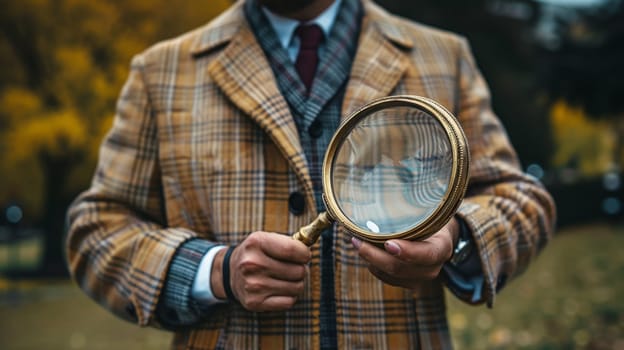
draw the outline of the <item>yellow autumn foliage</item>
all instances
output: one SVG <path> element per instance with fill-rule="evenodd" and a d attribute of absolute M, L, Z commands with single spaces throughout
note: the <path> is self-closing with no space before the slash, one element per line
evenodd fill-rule
<path fill-rule="evenodd" d="M 4 142 L 9 150 L 5 156 L 7 161 L 11 164 L 18 164 L 33 157 L 44 154 L 51 157 L 61 157 L 73 150 L 86 148 L 88 136 L 85 124 L 75 111 L 69 110 L 63 110 L 26 121 L 10 132 Z"/>
<path fill-rule="evenodd" d="M 41 112 L 43 106 L 40 97 L 31 91 L 20 87 L 12 87 L 4 90 L 4 91 L 0 97 L 0 115 L 5 123 L 9 125 L 13 125 L 26 118 L 35 116 Z"/>
<path fill-rule="evenodd" d="M 66 179 L 49 178 L 43 159 L 63 159 L 74 153 L 88 149 L 89 134 L 85 128 L 85 124 L 75 111 L 69 110 L 64 110 L 23 120 L 0 141 L 4 152 L 0 169 L 5 176 L 7 181 L 3 183 L 1 188 L 14 200 L 18 200 L 30 216 L 39 217 L 45 209 L 42 197 L 46 190 L 44 186 L 51 183 L 56 184 L 62 184 Z M 67 169 L 69 176 L 73 174 L 72 169 Z M 87 179 L 82 179 L 83 183 Z"/>
<path fill-rule="evenodd" d="M 555 153 L 552 160 L 554 166 L 559 167 L 571 166 L 578 169 L 583 176 L 594 176 L 603 174 L 614 166 L 612 154 L 614 152 L 616 137 L 609 122 L 589 119 L 582 109 L 568 104 L 564 101 L 559 101 L 552 105 L 550 114 L 555 145 Z"/>
<path fill-rule="evenodd" d="M 0 109 L 0 182 L 0 208 L 9 200 L 22 203 L 31 220 L 44 212 L 48 206 L 59 204 L 66 205 L 68 199 L 87 187 L 95 165 L 100 142 L 112 123 L 117 97 L 127 77 L 131 57 L 160 40 L 172 37 L 204 24 L 232 3 L 227 0 L 214 0 L 202 2 L 191 0 L 179 0 L 174 3 L 162 0 L 119 0 L 99 1 L 77 0 L 23 0 L 4 2 L 0 14 Z M 59 178 L 53 183 L 62 189 L 56 195 L 64 198 L 50 198 L 47 188 L 51 174 Z"/>

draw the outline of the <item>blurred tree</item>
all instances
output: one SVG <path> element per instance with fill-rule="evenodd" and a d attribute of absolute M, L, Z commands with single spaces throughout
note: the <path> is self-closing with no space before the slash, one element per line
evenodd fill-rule
<path fill-rule="evenodd" d="M 25 220 L 46 230 L 43 265 L 44 273 L 65 273 L 62 249 L 65 212 L 69 203 L 79 192 L 87 187 L 92 174 L 100 140 L 110 125 L 117 96 L 126 78 L 131 57 L 156 41 L 178 34 L 204 23 L 222 11 L 230 2 L 225 0 L 200 3 L 189 0 L 172 2 L 161 0 L 149 0 L 95 2 L 84 0 L 24 0 L 5 2 L 0 13 L 0 168 L 4 181 L 0 182 L 0 204 L 10 199 L 19 201 L 25 210 Z"/>
<path fill-rule="evenodd" d="M 592 8 L 572 8 L 565 11 L 560 11 L 555 28 L 555 42 L 543 47 L 543 63 L 541 75 L 553 102 L 563 98 L 570 105 L 579 107 L 591 118 L 608 121 L 615 135 L 616 144 L 612 158 L 612 166 L 618 167 L 620 171 L 624 170 L 624 91 L 622 83 L 624 79 L 624 10 L 624 0 L 608 0 L 600 6 Z"/>
<path fill-rule="evenodd" d="M 558 168 L 565 168 L 577 170 L 583 177 L 598 177 L 610 170 L 613 160 L 611 156 L 616 142 L 615 137 L 611 137 L 608 120 L 593 120 L 587 116 L 582 108 L 569 105 L 566 101 L 561 100 L 553 104 L 551 111 L 551 118 L 553 125 L 553 132 L 556 149 L 553 155 L 553 165 Z"/>
<path fill-rule="evenodd" d="M 477 62 L 492 90 L 493 108 L 505 125 L 512 141 L 518 151 L 521 161 L 525 164 L 537 163 L 543 166 L 550 164 L 549 155 L 552 149 L 551 130 L 548 118 L 548 106 L 542 97 L 537 74 L 538 57 L 533 42 L 532 35 L 536 19 L 539 17 L 540 7 L 537 2 L 530 0 L 475 0 L 471 1 L 453 0 L 424 0 L 416 2 L 393 0 L 380 0 L 379 2 L 391 11 L 427 24 L 462 34 L 468 38 Z"/>

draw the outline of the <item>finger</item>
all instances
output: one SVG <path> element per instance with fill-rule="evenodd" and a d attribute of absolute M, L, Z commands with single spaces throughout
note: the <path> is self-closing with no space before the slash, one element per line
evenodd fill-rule
<path fill-rule="evenodd" d="M 246 279 L 242 284 L 243 291 L 245 295 L 250 296 L 256 295 L 265 297 L 272 296 L 297 296 L 303 292 L 304 282 L 300 281 L 293 282 L 269 278 L 256 277 L 254 278 Z"/>
<path fill-rule="evenodd" d="M 253 278 L 244 281 L 240 281 L 241 287 L 237 297 L 242 306 L 251 311 L 267 311 L 271 310 L 275 311 L 284 309 L 292 306 L 298 295 L 302 293 L 304 289 L 304 282 L 289 282 L 265 278 Z"/>
<path fill-rule="evenodd" d="M 311 251 L 305 244 L 288 236 L 275 233 L 264 232 L 264 233 L 256 238 L 262 239 L 260 246 L 265 253 L 275 259 L 290 262 L 302 264 L 307 264 L 311 259 Z"/>
<path fill-rule="evenodd" d="M 352 239 L 353 244 L 356 248 L 361 258 L 365 260 L 371 265 L 378 267 L 385 266 L 381 269 L 388 271 L 402 263 L 398 258 L 385 251 L 370 244 L 359 240 L 356 238 Z"/>
<path fill-rule="evenodd" d="M 406 262 L 417 265 L 424 266 L 436 266 L 441 264 L 448 260 L 452 254 L 452 240 L 448 240 L 440 236 L 434 235 L 423 241 L 393 240 L 386 241 L 384 245 L 386 252 Z"/>
<path fill-rule="evenodd" d="M 442 263 L 427 265 L 411 262 L 404 259 L 404 257 L 393 255 L 386 250 L 383 250 L 365 242 L 353 243 L 358 249 L 360 256 L 369 263 L 369 269 L 374 269 L 394 278 L 398 278 L 408 280 L 412 279 L 427 280 L 435 278 L 438 274 L 441 267 Z M 404 241 L 402 242 L 414 243 L 410 241 Z"/>
<path fill-rule="evenodd" d="M 307 265 L 291 263 L 284 262 L 279 260 L 271 259 L 269 262 L 268 270 L 266 272 L 268 276 L 275 279 L 280 280 L 295 282 L 304 280 L 307 274 Z"/>
<path fill-rule="evenodd" d="M 297 297 L 291 296 L 271 296 L 266 299 L 263 302 L 260 306 L 258 310 L 252 310 L 255 311 L 284 311 L 289 309 L 293 307 L 296 302 Z"/>
<path fill-rule="evenodd" d="M 246 278 L 258 276 L 288 281 L 299 281 L 304 279 L 307 274 L 307 265 L 279 260 L 267 255 L 261 250 L 240 251 L 236 256 L 236 262 L 234 266 L 237 272 Z"/>

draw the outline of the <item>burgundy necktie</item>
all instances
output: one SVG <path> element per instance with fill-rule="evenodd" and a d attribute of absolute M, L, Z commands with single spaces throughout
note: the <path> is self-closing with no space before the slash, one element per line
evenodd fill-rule
<path fill-rule="evenodd" d="M 323 38 L 323 33 L 321 28 L 315 24 L 310 25 L 301 25 L 296 28 L 295 33 L 300 38 L 300 49 L 296 59 L 295 66 L 300 78 L 306 87 L 307 91 L 309 92 L 314 78 L 318 61 L 318 48 Z"/>

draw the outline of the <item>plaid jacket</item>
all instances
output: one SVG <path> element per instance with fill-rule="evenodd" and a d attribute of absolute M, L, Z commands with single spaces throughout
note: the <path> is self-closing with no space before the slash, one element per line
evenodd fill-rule
<path fill-rule="evenodd" d="M 156 310 L 171 260 L 179 246 L 193 237 L 228 244 L 240 242 L 251 231 L 262 230 L 290 234 L 316 217 L 313 187 L 296 127 L 285 99 L 280 94 L 272 72 L 244 17 L 240 1 L 208 25 L 175 39 L 161 43 L 134 57 L 129 78 L 120 96 L 114 125 L 102 145 L 98 167 L 90 188 L 76 199 L 69 211 L 68 259 L 72 274 L 82 289 L 91 297 L 118 316 L 141 325 L 159 326 Z M 552 235 L 555 212 L 552 200 L 537 181 L 523 174 L 504 130 L 490 108 L 489 93 L 464 39 L 392 16 L 366 0 L 358 48 L 342 105 L 343 116 L 375 98 L 395 94 L 411 94 L 432 97 L 456 114 L 469 140 L 472 162 L 468 194 L 458 212 L 474 236 L 485 276 L 483 300 L 492 306 L 496 293 L 508 280 L 523 271 Z M 340 348 L 403 349 L 451 348 L 446 320 L 442 282 L 438 279 L 413 291 L 387 286 L 370 274 L 350 243 L 350 237 L 339 224 L 335 229 L 335 283 L 338 342 Z M 233 304 L 222 305 L 194 327 L 177 330 L 174 341 L 175 348 L 319 349 L 319 252 L 316 244 L 304 294 L 290 311 L 275 313 L 250 313 Z M 288 211 L 288 195 L 296 191 L 305 195 L 305 212 L 297 216 Z M 469 296 L 457 295 L 469 302 Z"/>

